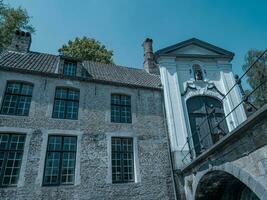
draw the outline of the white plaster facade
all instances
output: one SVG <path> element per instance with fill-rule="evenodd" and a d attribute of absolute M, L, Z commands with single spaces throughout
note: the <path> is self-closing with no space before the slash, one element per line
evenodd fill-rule
<path fill-rule="evenodd" d="M 231 61 L 234 53 L 232 53 L 196 39 L 192 39 L 161 50 L 155 53 L 160 70 L 161 79 L 164 91 L 164 95 L 167 119 L 172 153 L 173 153 L 175 169 L 181 168 L 183 164 L 182 160 L 189 150 L 189 146 L 186 143 L 187 139 L 191 134 L 189 119 L 186 103 L 189 98 L 195 96 L 200 96 L 204 95 L 214 97 L 222 101 L 229 131 L 231 131 L 246 119 L 246 115 L 242 105 L 238 106 L 241 101 L 241 96 L 238 86 L 235 86 L 228 95 L 224 97 L 236 82 L 232 70 L 232 66 Z M 192 67 L 195 63 L 200 66 L 203 73 L 203 81 L 195 81 L 194 73 Z M 233 113 L 226 115 L 236 107 L 237 107 Z"/>

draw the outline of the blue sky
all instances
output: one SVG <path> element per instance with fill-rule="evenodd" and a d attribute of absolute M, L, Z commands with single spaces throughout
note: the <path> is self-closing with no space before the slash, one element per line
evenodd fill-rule
<path fill-rule="evenodd" d="M 154 41 L 154 51 L 190 38 L 195 37 L 231 51 L 236 54 L 233 62 L 234 72 L 240 74 L 244 56 L 248 49 L 254 48 L 259 49 L 267 48 L 267 0 L 261 0 L 162 0 L 41 0 L 3 0 L 13 6 L 21 6 L 26 9 L 32 18 L 31 22 L 37 30 L 33 37 L 32 47 L 31 50 L 56 54 L 59 47 L 70 39 L 80 36 L 85 36 L 92 37 L 100 41 L 110 49 L 114 51 L 114 60 L 116 64 L 132 67 L 136 67 L 141 68 L 143 63 L 143 51 L 141 44 L 146 37 L 151 37 Z"/>

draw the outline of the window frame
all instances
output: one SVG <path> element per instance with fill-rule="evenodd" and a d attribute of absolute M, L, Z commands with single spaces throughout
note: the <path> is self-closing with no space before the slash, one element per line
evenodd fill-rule
<path fill-rule="evenodd" d="M 131 183 L 135 182 L 136 177 L 135 172 L 135 160 L 134 143 L 134 138 L 132 137 L 127 137 L 115 136 L 111 136 L 111 150 L 111 180 L 112 184 L 127 183 Z M 112 139 L 121 139 L 119 140 L 128 139 L 128 140 L 130 139 L 132 143 L 132 151 L 122 151 L 122 150 L 118 152 L 119 151 L 113 151 L 112 146 Z M 122 179 L 118 181 L 117 180 L 113 180 L 113 172 L 112 155 L 113 153 L 121 155 L 121 160 L 120 158 L 121 163 L 120 167 L 122 176 L 121 174 Z M 132 155 L 132 179 L 130 180 L 125 180 L 124 177 L 124 172 L 123 168 L 125 167 L 124 163 L 124 159 L 122 155 L 123 155 L 125 153 L 131 153 Z M 122 142 L 121 144 L 121 149 L 122 147 Z"/>
<path fill-rule="evenodd" d="M 1 108 L 0 113 L 1 115 L 18 116 L 29 116 L 30 112 L 31 104 L 33 95 L 34 85 L 34 84 L 30 82 L 11 80 L 13 81 L 8 81 L 6 82 L 6 86 L 4 92 L 4 94 L 2 98 Z M 18 98 L 16 102 L 15 112 L 14 114 L 4 113 L 3 114 L 3 109 L 5 101 L 6 95 L 11 95 L 15 96 L 15 94 Z M 19 102 L 21 97 L 30 97 L 30 101 L 29 108 L 27 114 L 23 115 L 22 114 L 18 114 L 18 108 Z M 19 84 L 19 93 L 17 94 L 12 93 L 8 92 L 7 91 L 8 85 L 10 84 Z M 22 89 L 23 85 L 27 85 L 32 87 L 32 91 L 31 95 L 23 94 L 21 94 Z"/>
<path fill-rule="evenodd" d="M 75 88 L 63 87 L 59 87 L 61 86 L 57 87 L 56 86 L 55 91 L 54 100 L 52 114 L 52 118 L 57 119 L 63 119 L 74 120 L 78 120 L 79 118 L 79 107 L 80 101 L 79 103 L 80 99 L 80 90 Z M 78 104 L 77 114 L 77 118 L 66 118 L 67 114 L 67 104 L 65 105 L 64 110 L 64 118 L 56 117 L 54 116 L 55 108 L 55 104 L 56 100 L 59 100 L 67 102 L 65 103 L 70 102 L 77 102 Z M 78 98 L 78 100 L 74 100 L 59 98 L 56 97 L 57 91 L 57 89 L 66 89 L 67 91 L 67 96 L 69 95 L 69 91 L 71 90 L 79 93 Z"/>
<path fill-rule="evenodd" d="M 77 75 L 77 71 L 78 63 L 75 61 L 68 60 L 64 60 L 63 65 L 63 75 L 66 76 L 71 76 L 72 77 Z M 75 71 L 74 69 L 74 74 L 70 74 L 72 75 L 68 74 L 65 74 L 66 63 L 67 64 L 73 64 Z"/>
<path fill-rule="evenodd" d="M 55 186 L 66 186 L 75 185 L 76 171 L 77 158 L 78 140 L 78 136 L 76 135 L 55 134 L 49 134 L 47 138 L 47 141 L 45 153 L 45 158 L 43 171 L 42 180 L 42 186 L 52 187 Z M 57 183 L 55 184 L 46 184 L 44 183 L 45 177 L 45 173 L 47 161 L 47 157 L 49 152 L 56 152 L 60 153 L 59 167 L 58 178 L 59 176 Z M 74 174 L 73 183 L 68 183 L 62 184 L 61 178 L 62 176 L 61 171 L 62 173 L 62 161 L 63 153 L 66 152 L 75 153 L 74 165 Z M 72 137 L 76 138 L 76 150 L 74 151 L 66 151 L 62 150 L 64 142 L 64 137 Z M 61 150 L 52 150 L 54 151 L 49 150 L 49 137 L 53 136 L 60 137 L 62 138 L 61 143 Z"/>
<path fill-rule="evenodd" d="M 0 188 L 15 187 L 18 185 L 22 168 L 24 154 L 25 148 L 25 144 L 27 139 L 27 135 L 22 133 L 4 132 L 0 132 L 1 135 L 9 135 L 7 146 L 7 149 L 2 150 L 1 148 L 0 152 L 4 152 L 4 157 L 2 170 L 0 172 Z M 19 166 L 19 171 L 17 177 L 16 183 L 15 184 L 11 184 L 5 185 L 3 183 L 6 167 L 8 158 L 7 157 L 9 152 L 17 152 L 21 153 L 21 158 L 18 168 Z M 10 149 L 11 140 L 13 135 L 22 136 L 24 136 L 24 140 L 22 150 L 14 150 Z"/>
<path fill-rule="evenodd" d="M 112 93 L 110 96 L 110 121 L 113 123 L 120 123 L 131 124 L 132 122 L 132 100 L 131 95 L 125 94 L 116 93 Z M 123 105 L 120 103 L 120 104 L 116 104 L 112 103 L 112 96 L 114 95 L 118 95 L 120 99 L 120 101 L 121 103 L 121 97 L 124 96 L 129 97 L 129 99 L 130 105 Z M 122 122 L 122 116 L 121 112 L 122 114 L 121 108 L 122 108 L 125 107 L 130 108 L 130 120 L 129 122 L 125 121 L 127 122 Z M 120 117 L 119 115 L 120 120 L 118 121 L 112 121 L 112 106 L 118 106 L 120 109 Z"/>

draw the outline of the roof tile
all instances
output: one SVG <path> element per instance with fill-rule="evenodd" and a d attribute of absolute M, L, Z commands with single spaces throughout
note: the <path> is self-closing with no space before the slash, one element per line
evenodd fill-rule
<path fill-rule="evenodd" d="M 131 68 L 119 66 L 112 64 L 108 64 L 98 63 L 90 61 L 83 61 L 83 65 L 90 75 L 90 79 L 109 82 L 126 85 L 154 88 L 160 88 L 160 78 L 158 75 L 148 74 L 145 70 L 141 69 Z M 3 51 L 0 55 L 0 67 L 20 69 L 27 71 L 34 71 L 44 73 L 48 73 L 55 74 L 57 66 L 59 62 L 60 58 L 59 56 L 42 53 L 36 52 L 21 53 L 10 51 Z"/>

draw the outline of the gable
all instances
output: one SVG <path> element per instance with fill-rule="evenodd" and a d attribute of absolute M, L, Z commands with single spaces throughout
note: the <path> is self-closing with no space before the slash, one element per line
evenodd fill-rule
<path fill-rule="evenodd" d="M 218 53 L 204 48 L 193 44 L 192 45 L 186 46 L 182 48 L 172 51 L 173 54 L 187 54 L 204 55 L 219 55 Z"/>
<path fill-rule="evenodd" d="M 186 57 L 188 58 L 193 57 L 217 58 L 225 58 L 232 59 L 234 55 L 234 53 L 208 43 L 195 38 L 190 39 L 165 48 L 158 50 L 155 54 L 156 57 L 165 56 Z"/>

